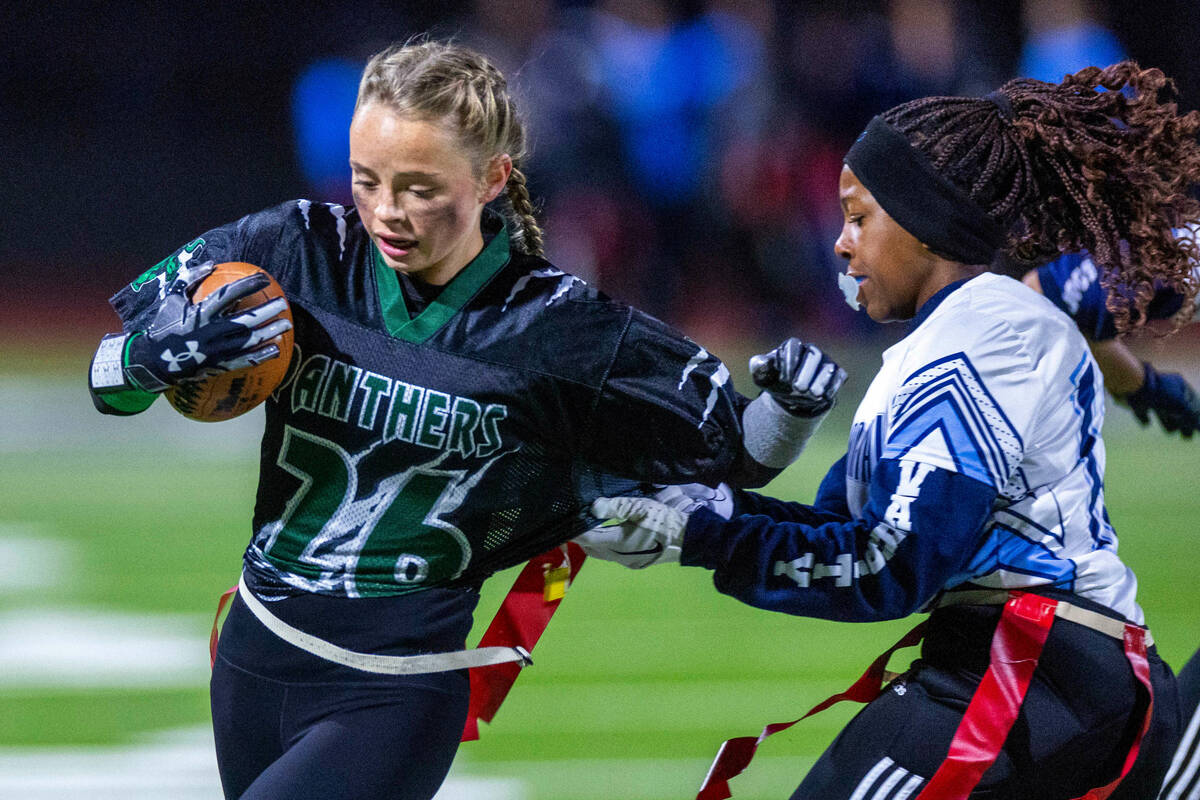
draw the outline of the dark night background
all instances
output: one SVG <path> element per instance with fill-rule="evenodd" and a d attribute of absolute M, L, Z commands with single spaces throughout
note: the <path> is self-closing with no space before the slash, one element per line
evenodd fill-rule
<path fill-rule="evenodd" d="M 551 258 L 621 296 L 688 327 L 723 324 L 712 297 L 740 324 L 781 308 L 781 329 L 797 319 L 852 333 L 858 324 L 827 308 L 828 294 L 803 290 L 830 257 L 824 217 L 835 190 L 826 180 L 851 138 L 872 114 L 914 95 L 983 92 L 1017 73 L 1030 32 L 1030 6 L 1097 21 L 1141 64 L 1158 66 L 1176 79 L 1186 109 L 1200 101 L 1200 4 L 1183 0 L 1154 3 L 1022 3 L 1012 0 L 869 2 L 567 2 L 387 3 L 365 0 L 351 4 L 55 3 L 5 10 L 0 87 L 0 131 L 4 169 L 0 223 L 0 333 L 16 336 L 61 328 L 64 314 L 76 317 L 88 331 L 105 319 L 107 294 L 178 245 L 215 224 L 302 195 L 324 200 L 316 180 L 302 171 L 293 124 L 292 92 L 299 75 L 313 61 L 336 56 L 358 65 L 387 43 L 423 31 L 458 37 L 494 56 L 530 97 L 552 99 L 524 107 L 540 130 L 530 172 L 532 188 L 547 212 Z M 739 127 L 742 109 L 752 109 L 759 122 L 710 137 L 693 169 L 707 181 L 669 197 L 655 196 L 655 182 L 630 167 L 624 127 L 642 123 L 605 94 L 613 78 L 591 77 L 596 92 L 584 103 L 564 107 L 562 86 L 538 87 L 539 71 L 521 69 L 521 61 L 550 55 L 578 67 L 574 52 L 619 52 L 631 42 L 655 42 L 714 16 L 746 22 L 735 59 L 756 51 L 762 60 L 739 90 L 759 98 L 730 105 L 727 94 L 690 110 L 698 130 Z M 897 29 L 909 23 L 923 36 L 931 11 L 950 22 L 951 63 L 914 65 L 879 42 L 914 40 Z M 778 155 L 780 131 L 791 131 L 787 165 L 764 165 L 763 153 Z M 919 42 L 907 59 L 924 59 L 940 45 Z M 564 31 L 572 34 L 575 50 L 554 49 Z M 679 87 L 658 83 L 667 105 Z M 582 264 L 573 263 L 584 239 L 591 243 Z M 621 35 L 589 42 L 605 26 Z"/>

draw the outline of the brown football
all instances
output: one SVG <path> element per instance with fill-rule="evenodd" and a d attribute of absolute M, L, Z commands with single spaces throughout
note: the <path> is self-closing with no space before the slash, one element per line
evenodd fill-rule
<path fill-rule="evenodd" d="M 189 381 L 167 390 L 165 394 L 172 407 L 185 416 L 198 421 L 215 422 L 237 417 L 264 402 L 285 377 L 291 359 L 293 347 L 293 331 L 289 330 L 273 339 L 280 349 L 280 356 L 251 367 L 195 381 Z M 193 291 L 192 299 L 197 302 L 230 282 L 259 272 L 268 274 L 259 267 L 245 262 L 226 262 L 218 265 Z M 280 285 L 269 275 L 270 283 L 267 287 L 238 301 L 228 313 L 251 308 L 285 295 Z M 289 307 L 281 314 L 285 319 L 293 320 Z"/>

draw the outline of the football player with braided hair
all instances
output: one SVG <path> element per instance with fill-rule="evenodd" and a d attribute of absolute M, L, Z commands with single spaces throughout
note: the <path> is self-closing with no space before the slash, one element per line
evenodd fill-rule
<path fill-rule="evenodd" d="M 264 342 L 281 331 L 278 301 L 229 316 L 232 303 L 263 287 L 251 277 L 197 303 L 191 294 L 214 262 L 241 261 L 261 266 L 283 286 L 293 316 L 295 347 L 289 374 L 267 403 L 258 492 L 243 574 L 215 653 L 210 698 L 224 796 L 232 800 L 430 798 L 442 783 L 462 736 L 470 736 L 467 668 L 524 663 L 529 654 L 511 643 L 464 649 L 480 585 L 490 574 L 562 546 L 587 528 L 590 503 L 599 495 L 691 480 L 760 487 L 792 461 L 833 401 L 845 374 L 816 348 L 791 340 L 761 359 L 758 375 L 765 391 L 751 401 L 734 391 L 726 367 L 703 348 L 653 318 L 606 297 L 547 261 L 523 172 L 525 133 L 503 75 L 481 54 L 453 44 L 419 40 L 377 53 L 365 67 L 349 132 L 354 208 L 298 199 L 210 230 L 124 288 L 113 299 L 125 332 L 104 340 L 92 365 L 91 392 L 101 411 L 129 414 L 143 410 L 167 387 L 202 376 L 186 342 L 196 342 L 206 364 L 230 370 L 277 354 Z"/>
<path fill-rule="evenodd" d="M 1108 268 L 1103 280 L 1117 332 L 1143 324 L 1156 291 L 1167 289 L 1182 298 L 1175 325 L 1189 317 L 1196 295 L 1195 242 L 1172 231 L 1200 221 L 1200 205 L 1190 193 L 1200 179 L 1200 113 L 1178 114 L 1162 72 L 1125 62 L 1069 75 L 1059 84 L 1017 79 L 983 98 L 927 97 L 899 105 L 872 119 L 846 156 L 838 189 L 845 222 L 834 249 L 847 261 L 852 298 L 876 321 L 912 320 L 912 332 L 890 349 L 855 415 L 846 456 L 830 469 L 811 506 L 736 490 L 722 509 L 703 496 L 689 504 L 634 497 L 600 498 L 592 511 L 632 540 L 676 549 L 681 564 L 712 569 L 717 590 L 764 609 L 846 621 L 874 621 L 929 611 L 929 618 L 900 644 L 923 640 L 921 658 L 886 688 L 880 688 L 884 658 L 849 693 L 870 702 L 823 754 L 792 797 L 826 800 L 903 798 L 1146 798 L 1155 796 L 1179 735 L 1180 710 L 1175 677 L 1156 652 L 1104 503 L 1103 383 L 1097 364 L 1074 323 L 1019 280 L 990 271 L 1000 251 L 1034 262 L 1058 253 L 1087 251 Z M 744 767 L 757 741 L 728 741 L 703 787 L 702 798 L 728 797 L 727 779 Z"/>

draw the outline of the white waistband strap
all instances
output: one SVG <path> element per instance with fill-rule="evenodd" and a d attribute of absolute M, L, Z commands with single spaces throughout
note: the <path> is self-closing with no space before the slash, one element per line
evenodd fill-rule
<path fill-rule="evenodd" d="M 240 597 L 247 607 L 262 624 L 277 636 L 290 644 L 328 661 L 367 672 L 391 675 L 411 675 L 439 672 L 517 662 L 524 666 L 532 664 L 531 655 L 522 647 L 487 647 L 467 650 L 406 656 L 394 656 L 363 653 L 343 648 L 300 630 L 274 616 L 253 594 L 246 585 L 243 576 L 239 580 L 238 588 Z"/>
<path fill-rule="evenodd" d="M 1126 622 L 1059 600 L 1056 610 L 1056 617 L 1077 623 L 1120 640 L 1124 639 Z M 1154 641 L 1149 629 L 1145 631 L 1145 643 L 1147 647 L 1152 646 Z"/>
<path fill-rule="evenodd" d="M 1055 616 L 1089 628 L 1119 640 L 1123 640 L 1126 622 L 1072 604 L 1063 600 L 1057 600 Z M 1009 592 L 1002 590 L 965 590 L 945 593 L 937 602 L 937 608 L 956 605 L 1002 605 L 1008 600 Z M 1145 643 L 1148 647 L 1154 644 L 1150 631 L 1146 629 Z"/>

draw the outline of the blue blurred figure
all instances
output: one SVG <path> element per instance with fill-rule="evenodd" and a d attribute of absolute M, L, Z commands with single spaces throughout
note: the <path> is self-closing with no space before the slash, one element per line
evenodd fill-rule
<path fill-rule="evenodd" d="M 354 109 L 361 67 L 346 59 L 332 58 L 315 61 L 302 71 L 295 85 L 292 96 L 292 112 L 298 158 L 306 180 L 316 196 L 343 204 L 350 204 L 348 175 L 349 145 L 347 132 Z"/>
<path fill-rule="evenodd" d="M 1055 83 L 1062 80 L 1064 75 L 1075 72 L 1089 65 L 1100 65 L 1117 63 L 1128 57 L 1117 37 L 1097 19 L 1087 0 L 1026 0 L 1022 12 L 1027 32 L 1021 55 L 1018 74 L 1024 77 Z"/>

